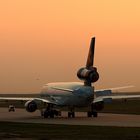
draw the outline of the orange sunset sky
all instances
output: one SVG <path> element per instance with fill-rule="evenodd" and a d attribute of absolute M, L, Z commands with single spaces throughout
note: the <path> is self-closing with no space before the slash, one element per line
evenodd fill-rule
<path fill-rule="evenodd" d="M 88 52 L 91 37 L 96 36 L 96 47 L 95 64 L 98 68 L 100 75 L 100 79 L 96 84 L 96 89 L 103 88 L 131 85 L 136 85 L 133 89 L 135 91 L 140 91 L 140 47 L 140 0 L 68 0 L 21 0 L 1 0 L 0 3 L 0 93 L 16 93 L 39 92 L 42 85 L 49 82 L 68 81 L 79 81 L 76 76 L 77 70 L 85 65 L 86 59 Z"/>

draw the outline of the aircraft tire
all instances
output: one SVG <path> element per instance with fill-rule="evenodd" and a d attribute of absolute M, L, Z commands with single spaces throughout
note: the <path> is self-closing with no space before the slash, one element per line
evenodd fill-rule
<path fill-rule="evenodd" d="M 44 113 L 44 118 L 50 118 L 48 117 L 53 118 L 54 118 L 54 111 L 52 110 L 46 110 Z"/>
<path fill-rule="evenodd" d="M 94 118 L 98 117 L 98 113 L 95 111 L 92 112 L 93 117 L 96 117 Z"/>
<path fill-rule="evenodd" d="M 75 112 L 68 112 L 68 118 L 75 118 Z"/>
<path fill-rule="evenodd" d="M 87 117 L 92 117 L 92 112 L 90 111 L 87 112 Z"/>
<path fill-rule="evenodd" d="M 72 112 L 72 118 L 75 118 L 75 112 Z"/>
<path fill-rule="evenodd" d="M 43 116 L 44 116 L 44 111 L 42 110 L 40 110 L 40 115 Z"/>
<path fill-rule="evenodd" d="M 43 113 L 44 117 L 44 118 L 48 118 L 49 116 L 49 112 L 48 111 L 44 111 L 44 115 Z"/>
<path fill-rule="evenodd" d="M 68 118 L 71 118 L 71 112 L 68 112 Z"/>
<path fill-rule="evenodd" d="M 54 111 L 52 109 L 49 113 L 50 118 L 54 118 Z"/>

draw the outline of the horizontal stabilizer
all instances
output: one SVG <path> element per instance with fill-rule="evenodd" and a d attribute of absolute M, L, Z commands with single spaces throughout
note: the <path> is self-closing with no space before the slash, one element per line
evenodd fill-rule
<path fill-rule="evenodd" d="M 51 87 L 52 89 L 64 91 L 71 92 L 73 92 L 75 90 L 63 88 L 57 87 Z"/>
<path fill-rule="evenodd" d="M 115 90 L 119 90 L 131 88 L 136 87 L 132 85 L 128 85 L 130 86 L 124 86 L 120 87 L 110 88 L 105 89 L 95 90 L 95 92 L 98 92 L 108 90 L 114 91 Z"/>

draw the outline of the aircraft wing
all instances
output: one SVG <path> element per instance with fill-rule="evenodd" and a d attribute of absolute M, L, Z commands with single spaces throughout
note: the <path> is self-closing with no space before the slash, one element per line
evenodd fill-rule
<path fill-rule="evenodd" d="M 39 107 L 41 107 L 45 106 L 49 104 L 55 104 L 55 102 L 45 99 L 39 98 L 30 98 L 26 97 L 28 98 L 24 97 L 26 98 L 22 97 L 0 97 L 0 107 L 8 107 L 9 105 L 13 105 L 17 108 L 24 108 L 26 102 L 31 101 L 32 101 L 36 102 Z"/>
<path fill-rule="evenodd" d="M 95 90 L 95 98 L 93 102 L 93 103 L 102 102 L 109 103 L 113 101 L 114 100 L 122 100 L 123 98 L 123 100 L 127 99 L 125 100 L 130 99 L 134 99 L 132 100 L 140 99 L 140 94 L 138 95 L 139 94 L 135 95 L 133 94 L 129 95 L 131 94 L 128 95 L 124 94 L 126 95 L 118 94 L 117 95 L 112 93 L 113 90 L 117 90 L 131 88 L 135 86 L 124 86 L 122 87 L 112 88 L 99 90 Z"/>
<path fill-rule="evenodd" d="M 133 100 L 140 99 L 140 95 L 108 95 L 106 96 L 99 96 L 94 99 L 93 103 L 103 102 L 108 103 L 113 101 L 114 100 L 120 100 L 125 99 L 123 100 L 131 99 L 135 99 Z"/>
<path fill-rule="evenodd" d="M 118 87 L 105 89 L 95 90 L 95 97 L 103 96 L 107 96 L 112 95 L 112 91 L 119 90 L 126 89 L 134 87 L 134 86 L 131 85 L 129 86 Z"/>
<path fill-rule="evenodd" d="M 22 97 L 24 98 L 20 97 L 0 97 L 0 102 L 3 101 L 7 102 L 10 101 L 33 101 L 31 100 L 37 101 L 41 101 L 47 103 L 53 103 L 48 100 L 40 98 L 26 98 Z"/>

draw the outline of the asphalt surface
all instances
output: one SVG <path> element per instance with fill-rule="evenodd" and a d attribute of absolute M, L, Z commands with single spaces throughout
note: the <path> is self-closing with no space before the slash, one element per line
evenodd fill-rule
<path fill-rule="evenodd" d="M 58 117 L 53 119 L 47 118 L 49 119 L 44 119 L 44 118 L 40 116 L 40 112 L 38 111 L 37 111 L 34 113 L 29 113 L 25 111 L 27 110 L 21 109 L 16 109 L 16 111 L 14 112 L 8 112 L 8 108 L 0 108 L 0 121 L 16 122 L 33 123 L 53 124 L 59 124 L 76 125 L 85 125 L 102 126 L 115 126 L 132 127 L 140 127 L 140 115 L 131 115 L 117 114 L 103 113 L 99 113 L 97 118 L 88 118 L 86 117 L 86 113 L 82 112 L 76 112 L 76 118 L 67 118 L 67 112 L 62 112 L 62 117 Z"/>

